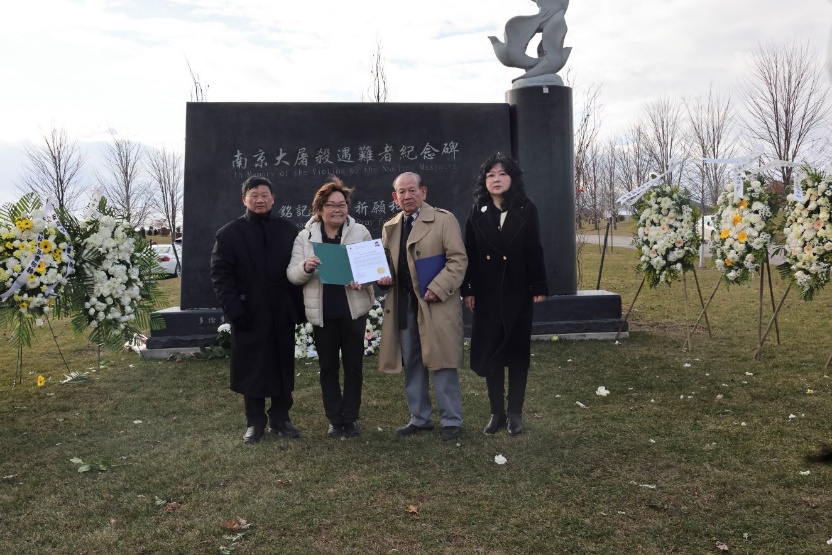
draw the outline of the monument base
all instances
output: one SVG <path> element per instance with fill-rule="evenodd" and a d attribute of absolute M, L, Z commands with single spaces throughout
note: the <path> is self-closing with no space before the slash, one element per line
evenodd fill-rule
<path fill-rule="evenodd" d="M 225 320 L 221 309 L 217 308 L 182 310 L 178 307 L 170 307 L 153 313 L 161 316 L 165 323 L 165 329 L 152 330 L 146 344 L 147 350 L 193 349 L 215 345 L 218 333 L 217 329 Z"/>
<path fill-rule="evenodd" d="M 534 305 L 532 332 L 532 339 L 547 339 L 554 335 L 564 339 L 597 339 L 608 340 L 613 339 L 623 325 L 622 336 L 627 338 L 628 325 L 624 322 L 622 314 L 622 302 L 619 294 L 603 290 L 580 290 L 573 294 L 551 296 L 542 302 Z M 465 337 L 470 337 L 471 313 L 463 309 Z"/>
<path fill-rule="evenodd" d="M 554 335 L 564 339 L 595 339 L 612 340 L 623 324 L 621 296 L 605 290 L 583 290 L 571 295 L 559 295 L 548 297 L 545 301 L 535 304 L 532 331 L 532 339 L 547 339 Z M 192 309 L 182 310 L 178 307 L 171 307 L 157 312 L 165 320 L 166 328 L 152 331 L 142 355 L 146 358 L 165 358 L 173 353 L 186 354 L 199 351 L 199 347 L 215 346 L 218 326 L 225 322 L 221 309 Z M 466 337 L 470 337 L 471 313 L 463 308 Z M 627 337 L 628 327 L 625 322 L 621 337 Z"/>

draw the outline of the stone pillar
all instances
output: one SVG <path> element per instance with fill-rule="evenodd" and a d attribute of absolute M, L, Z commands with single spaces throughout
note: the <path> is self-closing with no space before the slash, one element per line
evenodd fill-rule
<path fill-rule="evenodd" d="M 544 85 L 512 89 L 505 94 L 511 110 L 511 130 L 512 152 L 524 172 L 524 179 L 528 194 L 538 208 L 544 249 L 546 272 L 551 295 L 574 295 L 577 290 L 577 275 L 576 254 L 572 90 L 568 86 Z"/>

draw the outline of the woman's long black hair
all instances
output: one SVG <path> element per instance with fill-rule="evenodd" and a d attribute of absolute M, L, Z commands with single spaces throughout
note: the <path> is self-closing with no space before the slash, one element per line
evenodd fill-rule
<path fill-rule="evenodd" d="M 511 179 L 511 186 L 503 195 L 502 210 L 508 210 L 514 204 L 528 199 L 524 182 L 522 178 L 523 172 L 517 163 L 510 157 L 500 152 L 495 152 L 484 161 L 480 168 L 474 192 L 475 202 L 477 206 L 483 206 L 492 203 L 491 197 L 486 187 L 486 175 L 496 164 L 501 164 L 504 169 Z"/>

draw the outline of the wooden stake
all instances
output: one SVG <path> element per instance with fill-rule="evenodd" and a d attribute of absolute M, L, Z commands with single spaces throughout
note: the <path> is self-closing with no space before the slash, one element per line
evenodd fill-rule
<path fill-rule="evenodd" d="M 720 278 L 717 282 L 707 302 L 700 313 L 696 321 L 693 326 L 694 329 L 699 323 L 703 317 L 706 313 L 706 311 L 715 295 L 721 283 L 722 279 Z"/>
<path fill-rule="evenodd" d="M 695 268 L 692 269 L 692 270 L 698 295 L 702 309 L 702 315 L 704 315 L 707 331 L 708 329 L 709 338 L 712 338 L 712 334 L 710 325 L 702 295 L 700 286 Z M 699 319 L 696 323 L 698 324 Z M 695 324 L 694 327 L 695 330 Z"/>
<path fill-rule="evenodd" d="M 629 316 L 638 297 L 641 291 L 646 280 L 647 279 L 643 277 L 642 281 L 631 304 L 625 317 L 615 337 L 616 342 L 617 341 L 622 331 L 624 326 L 628 321 Z"/>
<path fill-rule="evenodd" d="M 688 313 L 688 303 L 689 305 L 686 277 L 686 273 L 687 272 L 683 271 L 683 282 L 685 313 L 685 326 L 687 335 L 687 339 L 686 343 L 689 349 L 692 347 L 691 342 L 691 331 L 688 325 L 689 316 Z"/>
<path fill-rule="evenodd" d="M 765 277 L 764 272 L 760 271 L 760 276 L 759 297 L 758 302 L 758 347 L 762 345 L 762 318 L 763 298 L 763 294 L 765 283 Z"/>
<path fill-rule="evenodd" d="M 771 303 L 773 314 L 775 309 L 775 302 L 772 283 L 770 267 L 770 263 L 767 252 L 767 256 L 765 264 L 768 280 Z M 781 345 L 779 330 L 779 325 L 777 320 L 775 318 L 774 322 L 777 345 Z"/>
<path fill-rule="evenodd" d="M 789 283 L 788 287 L 780 301 L 766 329 L 765 334 L 762 335 L 756 351 L 754 357 L 755 360 L 760 360 L 761 356 L 762 349 L 763 343 L 769 332 L 786 299 L 787 296 L 791 289 L 792 283 Z"/>
<path fill-rule="evenodd" d="M 20 385 L 22 385 L 23 367 L 23 347 L 22 342 L 18 345 L 18 355 L 17 366 L 15 376 L 13 380 L 13 387 Z"/>

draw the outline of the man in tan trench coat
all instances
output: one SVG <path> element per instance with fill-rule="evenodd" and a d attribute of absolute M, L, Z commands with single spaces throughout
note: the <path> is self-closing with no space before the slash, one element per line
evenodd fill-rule
<path fill-rule="evenodd" d="M 442 440 L 452 440 L 460 435 L 462 423 L 461 394 L 457 369 L 463 365 L 463 329 L 460 290 L 467 266 L 467 258 L 458 222 L 452 213 L 425 203 L 427 188 L 423 186 L 419 175 L 407 172 L 398 176 L 393 184 L 393 199 L 402 211 L 383 225 L 382 239 L 393 277 L 379 280 L 379 285 L 388 289 L 385 301 L 379 367 L 380 371 L 388 373 L 401 372 L 404 362 L 405 392 L 411 416 L 409 423 L 397 429 L 399 435 L 410 435 L 433 429 L 429 383 L 432 378 L 442 429 Z M 425 294 L 421 297 L 416 260 L 444 255 L 444 265 L 428 284 Z"/>

